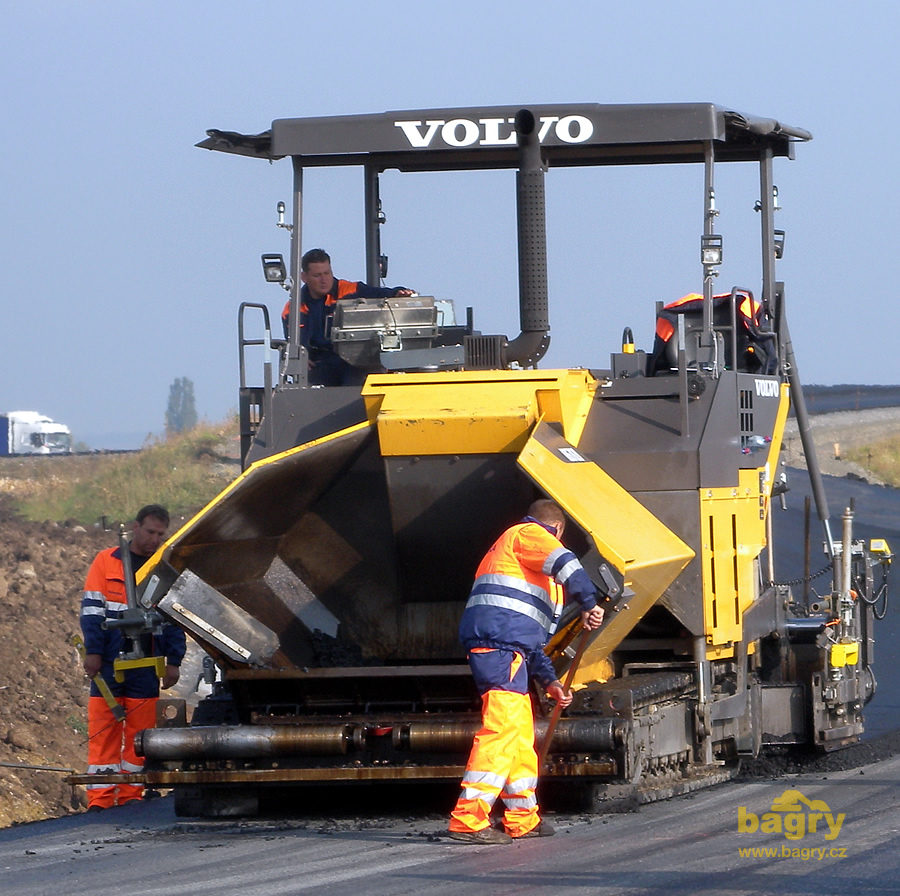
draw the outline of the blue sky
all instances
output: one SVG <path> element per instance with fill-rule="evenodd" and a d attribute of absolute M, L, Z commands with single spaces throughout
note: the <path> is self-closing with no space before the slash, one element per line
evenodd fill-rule
<path fill-rule="evenodd" d="M 894 285 L 900 281 L 894 148 L 898 143 L 896 36 L 900 18 L 897 3 L 769 2 L 718 4 L 651 0 L 640 4 L 593 2 L 345 2 L 124 2 L 120 0 L 15 0 L 6 6 L 0 42 L 0 108 L 3 120 L 0 369 L 0 410 L 38 410 L 68 424 L 95 447 L 110 447 L 161 432 L 170 383 L 183 375 L 193 380 L 200 416 L 219 421 L 237 406 L 236 310 L 241 301 L 266 302 L 277 317 L 286 294 L 262 280 L 259 255 L 288 249 L 285 234 L 275 227 L 275 203 L 290 196 L 290 167 L 194 149 L 209 127 L 257 133 L 277 118 L 492 104 L 710 102 L 808 129 L 815 137 L 774 170 L 782 207 L 775 225 L 787 231 L 786 255 L 777 272 L 786 282 L 793 339 L 804 383 L 899 383 Z M 605 172 L 551 171 L 547 176 L 552 345 L 544 366 L 606 366 L 625 326 L 632 326 L 639 346 L 650 348 L 654 303 L 698 289 L 703 174 L 692 168 Z M 517 334 L 514 174 L 384 176 L 384 248 L 391 257 L 388 281 L 475 307 L 475 325 L 484 331 Z M 354 170 L 309 172 L 304 244 L 329 249 L 338 277 L 364 277 L 360 175 Z M 735 236 L 757 225 L 752 208 L 756 169 L 742 169 L 720 179 L 719 199 L 727 259 L 717 286 L 759 286 L 756 255 L 740 253 Z"/>

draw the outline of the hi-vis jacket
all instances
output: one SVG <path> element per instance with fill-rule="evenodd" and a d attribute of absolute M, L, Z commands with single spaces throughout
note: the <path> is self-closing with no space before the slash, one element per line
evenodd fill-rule
<path fill-rule="evenodd" d="M 388 298 L 394 296 L 398 288 L 388 288 L 371 286 L 361 281 L 346 281 L 335 278 L 327 295 L 321 300 L 312 300 L 306 285 L 301 288 L 300 297 L 300 332 L 301 344 L 313 353 L 317 351 L 331 351 L 331 326 L 337 301 L 342 299 L 359 298 Z M 289 321 L 290 299 L 283 308 L 282 317 L 285 338 L 289 338 Z"/>
<path fill-rule="evenodd" d="M 556 679 L 556 672 L 542 648 L 555 630 L 566 598 L 577 601 L 584 612 L 596 606 L 596 589 L 575 555 L 561 544 L 551 528 L 527 516 L 524 521 L 509 528 L 492 546 L 481 562 L 460 625 L 460 640 L 467 650 L 477 647 L 516 649 L 524 654 L 531 675 L 546 686 Z"/>
<path fill-rule="evenodd" d="M 112 664 L 124 647 L 124 637 L 119 629 L 103 629 L 103 623 L 108 619 L 121 618 L 127 606 L 127 600 L 120 548 L 116 547 L 99 552 L 95 558 L 87 575 L 82 601 L 80 621 L 87 654 L 100 654 L 103 663 L 101 672 L 116 694 L 120 688 L 112 674 Z M 165 656 L 168 665 L 180 666 L 186 650 L 185 633 L 172 624 L 165 624 L 158 635 L 146 638 L 142 646 L 147 656 Z M 151 669 L 138 669 L 127 673 L 134 679 L 140 678 L 139 693 L 130 696 L 152 697 L 158 693 L 158 682 Z M 96 684 L 91 684 L 91 695 L 100 696 Z"/>

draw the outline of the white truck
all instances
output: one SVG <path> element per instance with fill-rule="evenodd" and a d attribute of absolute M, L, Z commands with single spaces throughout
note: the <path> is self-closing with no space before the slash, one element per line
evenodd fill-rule
<path fill-rule="evenodd" d="M 27 455 L 68 454 L 72 452 L 72 440 L 69 428 L 65 425 L 54 421 L 48 417 L 33 411 L 12 411 L 0 415 L 0 456 Z"/>

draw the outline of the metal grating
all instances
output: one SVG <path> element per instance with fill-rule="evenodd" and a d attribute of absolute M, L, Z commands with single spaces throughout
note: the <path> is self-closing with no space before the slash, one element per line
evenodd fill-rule
<path fill-rule="evenodd" d="M 505 369 L 505 352 L 506 338 L 501 335 L 479 336 L 466 336 L 464 341 L 465 351 L 465 369 L 472 370 Z"/>

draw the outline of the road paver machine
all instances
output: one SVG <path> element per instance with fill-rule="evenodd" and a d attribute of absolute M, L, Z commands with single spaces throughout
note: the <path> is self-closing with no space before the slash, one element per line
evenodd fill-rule
<path fill-rule="evenodd" d="M 626 793 L 646 800 L 727 779 L 740 760 L 772 745 L 803 744 L 825 751 L 855 742 L 863 730 L 862 708 L 874 691 L 872 621 L 878 574 L 891 560 L 886 544 L 854 541 L 849 513 L 833 536 L 787 324 L 785 290 L 775 271 L 785 238 L 775 225 L 774 161 L 788 159 L 811 134 L 775 121 L 700 103 L 651 105 L 552 105 L 441 109 L 279 120 L 256 136 L 212 129 L 199 147 L 264 160 L 289 160 L 293 177 L 289 259 L 264 255 L 265 276 L 290 290 L 287 338 L 274 333 L 265 304 L 245 304 L 240 310 L 242 475 L 167 542 L 139 573 L 137 601 L 183 626 L 216 662 L 220 677 L 187 726 L 146 730 L 139 739 L 147 784 L 174 788 L 180 814 L 245 814 L 287 786 L 320 783 L 457 781 L 479 721 L 479 703 L 456 631 L 477 563 L 492 541 L 542 495 L 561 503 L 570 519 L 566 538 L 603 594 L 607 620 L 588 642 L 573 677 L 576 698 L 554 731 L 542 770 L 543 786 L 565 785 L 593 799 Z M 381 173 L 506 169 L 515 173 L 519 275 L 517 336 L 483 333 L 444 300 L 426 295 L 338 301 L 331 336 L 335 351 L 361 373 L 362 386 L 311 387 L 299 323 L 305 174 L 327 166 L 358 166 L 363 171 L 367 281 L 383 278 L 379 184 Z M 617 166 L 696 166 L 699 246 L 696 292 L 655 308 L 656 331 L 641 350 L 628 330 L 612 343 L 607 369 L 540 367 L 550 339 L 545 192 L 556 168 L 578 167 L 609 175 Z M 772 510 L 784 485 L 779 454 L 792 402 L 809 466 L 833 585 L 821 594 L 775 582 Z M 715 199 L 717 169 L 734 164 L 756 165 L 761 277 L 759 285 L 714 287 L 723 252 Z M 571 667 L 579 634 L 578 612 L 564 613 L 547 649 L 562 678 Z M 248 385 L 247 351 L 255 345 L 267 354 L 258 382 Z M 544 741 L 551 707 L 535 692 L 537 740 Z M 602 212 L 573 207 L 570 218 L 589 219 Z"/>

